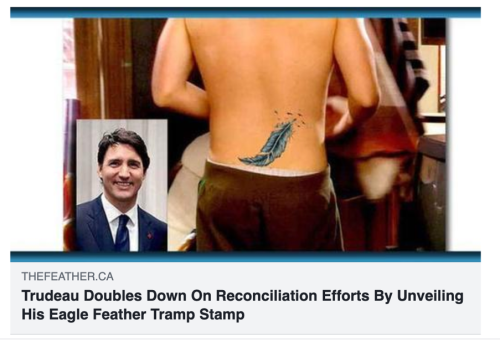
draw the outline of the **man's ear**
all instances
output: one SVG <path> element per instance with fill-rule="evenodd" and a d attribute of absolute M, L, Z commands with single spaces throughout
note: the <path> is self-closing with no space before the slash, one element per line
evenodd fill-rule
<path fill-rule="evenodd" d="M 103 182 L 101 170 L 102 170 L 102 165 L 98 165 L 97 173 L 99 178 L 102 184 L 102 182 Z"/>

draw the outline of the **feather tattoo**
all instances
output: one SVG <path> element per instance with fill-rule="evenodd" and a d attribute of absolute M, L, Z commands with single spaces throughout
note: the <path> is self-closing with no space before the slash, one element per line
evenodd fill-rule
<path fill-rule="evenodd" d="M 285 150 L 288 142 L 293 132 L 293 126 L 296 119 L 294 119 L 287 122 L 281 123 L 277 125 L 270 135 L 270 136 L 260 151 L 256 156 L 244 158 L 239 158 L 240 161 L 248 165 L 261 166 L 266 166 L 272 163 L 273 161 L 281 156 Z"/>

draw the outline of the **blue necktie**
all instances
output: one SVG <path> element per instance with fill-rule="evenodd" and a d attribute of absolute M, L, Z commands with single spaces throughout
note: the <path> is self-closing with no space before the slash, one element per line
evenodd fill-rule
<path fill-rule="evenodd" d="M 127 222 L 129 221 L 129 217 L 126 215 L 121 215 L 119 218 L 119 223 L 116 236 L 115 247 L 115 251 L 126 252 L 130 252 L 129 231 L 127 227 Z"/>

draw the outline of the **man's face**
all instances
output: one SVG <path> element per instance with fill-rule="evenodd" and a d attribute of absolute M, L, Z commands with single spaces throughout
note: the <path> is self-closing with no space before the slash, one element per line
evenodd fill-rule
<path fill-rule="evenodd" d="M 145 177 L 143 162 L 133 147 L 127 144 L 117 144 L 109 147 L 105 154 L 102 166 L 99 168 L 98 173 L 102 180 L 105 196 L 114 206 L 128 204 L 132 207 L 136 200 L 138 192 Z"/>

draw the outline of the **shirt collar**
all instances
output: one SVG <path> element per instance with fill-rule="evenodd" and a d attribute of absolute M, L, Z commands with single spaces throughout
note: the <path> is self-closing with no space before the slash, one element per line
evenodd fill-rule
<path fill-rule="evenodd" d="M 135 202 L 134 206 L 125 213 L 123 213 L 107 200 L 103 193 L 101 196 L 102 205 L 108 221 L 110 223 L 117 219 L 120 215 L 124 214 L 128 216 L 133 226 L 138 225 L 138 204 Z"/>

